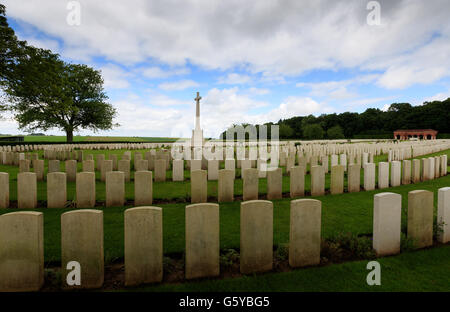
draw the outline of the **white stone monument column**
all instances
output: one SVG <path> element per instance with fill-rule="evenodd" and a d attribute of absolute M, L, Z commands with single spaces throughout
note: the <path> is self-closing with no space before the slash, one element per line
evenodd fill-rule
<path fill-rule="evenodd" d="M 200 102 L 201 98 L 199 94 L 199 92 L 197 92 L 197 97 L 195 98 L 196 104 L 196 114 L 195 127 L 192 131 L 191 147 L 202 147 L 203 145 L 203 132 L 200 126 Z"/>

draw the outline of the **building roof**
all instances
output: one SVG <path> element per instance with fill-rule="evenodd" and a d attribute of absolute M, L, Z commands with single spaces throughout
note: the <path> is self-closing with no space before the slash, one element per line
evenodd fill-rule
<path fill-rule="evenodd" d="M 395 132 L 438 132 L 437 130 L 431 129 L 399 129 L 397 130 L 393 131 Z"/>

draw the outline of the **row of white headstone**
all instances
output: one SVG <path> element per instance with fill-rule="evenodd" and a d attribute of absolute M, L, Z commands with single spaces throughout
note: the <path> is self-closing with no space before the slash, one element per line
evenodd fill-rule
<path fill-rule="evenodd" d="M 207 141 L 204 148 L 210 148 L 232 146 L 256 147 L 261 145 L 276 146 L 282 151 L 290 153 L 293 151 L 303 154 L 323 155 L 340 154 L 342 153 L 349 154 L 358 152 L 360 154 L 363 152 L 372 153 L 376 155 L 385 154 L 390 150 L 407 152 L 411 150 L 415 153 L 411 157 L 415 157 L 430 153 L 450 147 L 450 140 L 442 139 L 443 140 L 421 141 L 403 141 L 401 142 L 389 140 L 351 140 L 350 142 L 337 140 L 338 141 L 283 141 L 239 142 L 239 144 L 234 142 L 212 141 Z M 129 149 L 133 150 L 144 149 L 151 149 L 170 148 L 174 146 L 188 146 L 181 143 L 107 143 L 95 144 L 77 143 L 75 144 L 34 144 L 4 145 L 0 146 L 0 151 L 12 151 L 23 152 L 44 150 L 45 151 L 101 150 L 112 150 Z M 395 160 L 403 160 L 401 159 L 392 159 Z"/>
<path fill-rule="evenodd" d="M 44 215 L 40 212 L 23 211 L 0 215 L 0 291 L 38 291 L 44 283 Z M 103 211 L 84 209 L 67 212 L 61 215 L 61 260 L 63 276 L 62 287 L 69 288 L 97 288 L 102 286 L 104 281 L 104 252 Z M 163 275 L 163 222 L 162 209 L 158 207 L 138 207 L 127 209 L 124 214 L 125 247 L 124 251 L 125 273 L 125 285 L 129 286 L 162 281 Z M 220 234 L 219 205 L 212 203 L 186 205 L 185 212 L 185 279 L 219 276 L 220 272 Z M 240 209 L 240 271 L 244 274 L 269 271 L 273 268 L 273 202 L 264 200 L 242 201 Z M 291 201 L 290 208 L 289 264 L 293 268 L 320 264 L 322 221 L 322 202 L 314 199 L 299 199 Z M 401 195 L 393 193 L 379 193 L 374 196 L 373 217 L 373 248 L 378 256 L 394 255 L 400 253 L 401 241 Z M 433 191 L 416 190 L 408 193 L 407 228 L 407 237 L 412 240 L 416 248 L 430 247 L 433 243 Z M 438 207 L 437 222 L 439 243 L 450 242 L 450 187 L 438 189 Z M 78 263 L 81 277 L 79 285 L 66 285 L 67 277 L 75 260 Z"/>
<path fill-rule="evenodd" d="M 80 208 L 94 208 L 96 203 L 96 185 L 93 159 L 83 161 L 83 172 L 76 173 L 76 160 L 66 161 L 66 169 L 67 173 L 59 172 L 59 160 L 50 160 L 49 165 L 49 172 L 47 176 L 47 208 L 58 208 L 65 207 L 67 203 L 67 181 L 76 181 L 76 205 Z M 378 189 L 426 181 L 447 175 L 447 154 L 436 157 L 400 161 L 384 162 L 378 163 Z M 219 169 L 217 160 L 210 160 L 208 164 L 208 170 L 201 170 L 201 163 L 191 162 L 190 188 L 191 203 L 203 203 L 207 201 L 208 195 L 208 180 L 218 180 L 218 202 L 234 201 L 234 186 L 236 176 L 234 166 L 234 160 L 226 160 L 225 169 Z M 257 168 L 251 168 L 251 161 L 241 161 L 241 169 L 243 181 L 243 200 L 256 200 L 259 196 L 259 179 L 267 176 L 267 199 L 282 199 L 283 181 L 281 168 L 262 172 Z M 130 160 L 119 160 L 118 171 L 113 171 L 112 160 L 103 160 L 100 170 L 101 174 L 101 180 L 106 182 L 105 197 L 107 207 L 116 206 L 122 206 L 125 202 L 125 183 L 130 180 Z M 341 158 L 341 164 L 337 164 L 337 159 L 332 157 L 330 188 L 330 194 L 342 194 L 344 190 L 344 177 L 347 170 L 347 192 L 359 192 L 361 188 L 361 164 L 346 164 L 345 159 Z M 38 174 L 33 172 L 22 172 L 17 175 L 17 197 L 18 207 L 22 209 L 33 209 L 37 207 L 37 188 Z M 135 204 L 148 205 L 152 204 L 153 198 L 153 172 L 144 167 L 134 173 Z M 310 169 L 311 175 L 311 196 L 325 196 L 325 174 L 328 170 L 328 156 L 325 156 L 322 165 L 312 165 Z M 300 165 L 288 167 L 290 178 L 290 197 L 305 196 L 305 186 L 306 166 Z M 376 185 L 376 164 L 366 162 L 363 166 L 363 188 L 367 191 L 374 190 Z M 9 174 L 2 172 L 0 176 L 0 208 L 9 208 Z M 163 158 L 155 161 L 154 179 L 156 182 L 165 181 L 166 175 L 166 162 Z M 173 179 L 183 181 L 184 177 L 183 160 L 173 160 Z M 51 168 L 52 162 L 58 162 L 56 168 Z M 34 160 L 39 163 L 43 166 L 43 160 Z M 28 160 L 20 160 L 21 164 L 28 162 Z M 42 177 L 44 172 L 39 171 Z M 37 167 L 35 162 L 35 172 Z"/>

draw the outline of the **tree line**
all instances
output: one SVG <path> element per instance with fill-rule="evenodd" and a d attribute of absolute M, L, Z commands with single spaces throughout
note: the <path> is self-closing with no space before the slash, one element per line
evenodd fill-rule
<path fill-rule="evenodd" d="M 103 88 L 103 80 L 101 72 L 83 64 L 74 64 L 63 61 L 58 54 L 46 49 L 37 48 L 17 38 L 14 31 L 8 24 L 5 5 L 0 4 L 0 85 L 1 95 L 0 110 L 4 111 L 8 110 L 12 111 L 21 128 L 28 132 L 38 129 L 46 130 L 56 128 L 66 132 L 67 142 L 72 142 L 74 132 L 80 129 L 89 129 L 94 131 L 111 129 L 115 125 L 113 120 L 116 115 L 116 109 L 108 102 L 108 98 Z"/>
<path fill-rule="evenodd" d="M 292 117 L 288 119 L 280 120 L 276 123 L 266 123 L 268 134 L 268 138 L 270 138 L 270 125 L 279 125 L 279 138 L 284 139 L 335 139 L 368 138 L 393 138 L 393 131 L 401 129 L 433 129 L 439 131 L 441 137 L 448 137 L 450 133 L 450 98 L 443 101 L 438 101 L 426 102 L 422 105 L 414 106 L 408 103 L 392 103 L 386 112 L 376 108 L 370 108 L 362 113 L 350 112 L 327 114 L 323 114 L 317 117 L 312 115 Z M 226 138 L 226 130 L 220 136 Z M 260 125 L 255 125 L 258 130 Z M 244 127 L 249 124 L 243 124 Z"/>

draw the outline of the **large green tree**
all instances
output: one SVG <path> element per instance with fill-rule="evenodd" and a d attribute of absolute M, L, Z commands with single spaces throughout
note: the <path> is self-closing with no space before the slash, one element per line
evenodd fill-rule
<path fill-rule="evenodd" d="M 3 91 L 4 88 L 6 76 L 10 70 L 16 59 L 22 52 L 22 48 L 25 46 L 26 42 L 18 40 L 13 29 L 9 25 L 6 16 L 6 9 L 4 5 L 0 3 L 0 87 Z M 1 93 L 0 102 L 0 110 L 4 111 L 7 107 L 7 101 L 5 96 Z"/>
<path fill-rule="evenodd" d="M 53 128 L 57 128 L 66 132 L 67 141 L 72 143 L 74 131 L 81 129 L 100 130 L 107 130 L 114 126 L 113 119 L 116 114 L 115 108 L 107 102 L 108 98 L 103 89 L 103 80 L 100 72 L 85 65 L 69 64 L 62 61 L 54 54 L 47 50 L 38 49 L 31 47 L 27 47 L 27 57 L 22 58 L 16 65 L 6 85 L 5 91 L 11 103 L 20 127 L 28 131 L 33 131 L 37 129 L 47 130 Z"/>
<path fill-rule="evenodd" d="M 17 51 L 18 41 L 15 35 L 14 31 L 9 25 L 6 16 L 6 9 L 4 5 L 0 3 L 0 76 L 0 80 L 2 77 L 4 72 L 8 69 L 8 65 L 12 62 Z"/>
<path fill-rule="evenodd" d="M 57 128 L 66 132 L 67 142 L 72 142 L 74 131 L 81 129 L 89 129 L 94 131 L 111 129 L 114 125 L 113 120 L 116 115 L 116 110 L 111 104 L 107 102 L 108 98 L 103 89 L 103 80 L 100 72 L 85 65 L 71 64 L 62 61 L 57 54 L 53 53 L 49 50 L 35 48 L 17 40 L 9 28 L 4 13 L 4 6 L 1 6 L 0 11 L 2 25 L 6 25 L 1 34 L 2 39 L 1 48 L 6 54 L 0 61 L 2 67 L 0 75 L 2 89 L 5 94 L 11 108 L 15 113 L 15 117 L 21 128 L 31 132 L 37 129 L 47 130 L 53 128 Z"/>
<path fill-rule="evenodd" d="M 282 139 L 289 139 L 293 137 L 294 131 L 289 125 L 283 123 L 279 125 L 279 137 Z"/>
<path fill-rule="evenodd" d="M 313 140 L 318 139 L 322 139 L 324 135 L 324 132 L 320 124 L 305 124 L 303 127 L 303 133 L 305 138 L 308 139 Z"/>
<path fill-rule="evenodd" d="M 332 127 L 327 130 L 327 138 L 330 139 L 344 139 L 345 137 L 342 128 L 338 125 Z"/>

